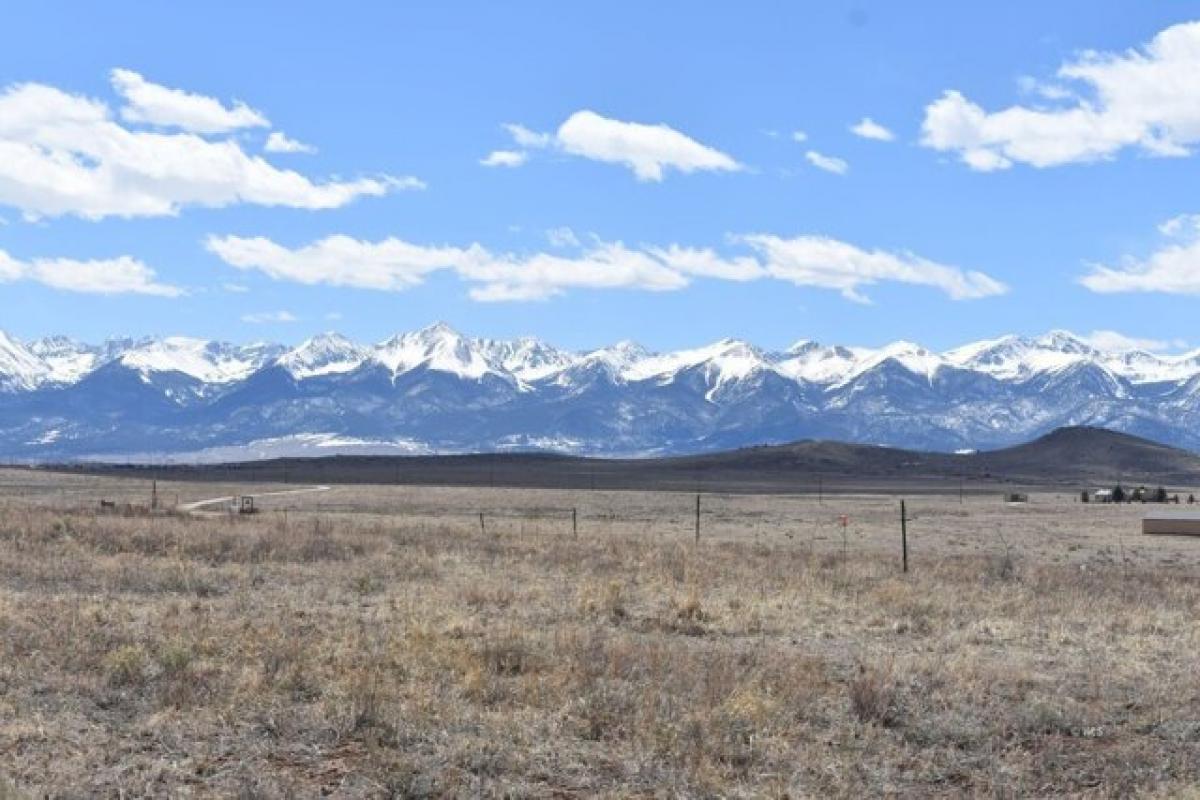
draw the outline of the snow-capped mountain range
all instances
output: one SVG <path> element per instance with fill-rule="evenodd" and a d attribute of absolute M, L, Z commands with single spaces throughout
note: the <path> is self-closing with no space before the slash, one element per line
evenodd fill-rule
<path fill-rule="evenodd" d="M 585 353 L 565 351 L 532 338 L 504 341 L 465 337 L 442 323 L 371 345 L 356 343 L 336 333 L 322 334 L 291 348 L 269 343 L 239 345 L 186 338 L 115 339 L 93 346 L 57 336 L 26 343 L 0 332 L 0 456 L 18 459 L 222 457 L 342 452 L 456 452 L 507 449 L 542 449 L 610 455 L 687 453 L 809 438 L 823 438 L 940 450 L 1008 446 L 1064 425 L 1095 424 L 1190 448 L 1200 448 L 1200 351 L 1174 355 L 1097 348 L 1082 338 L 1059 330 L 1040 337 L 1007 336 L 936 353 L 908 341 L 867 349 L 802 341 L 779 353 L 733 339 L 672 353 L 653 353 L 629 341 Z"/>

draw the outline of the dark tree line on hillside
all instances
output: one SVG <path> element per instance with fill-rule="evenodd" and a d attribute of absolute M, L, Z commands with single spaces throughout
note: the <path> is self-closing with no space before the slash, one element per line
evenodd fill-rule
<path fill-rule="evenodd" d="M 1181 503 L 1179 494 L 1170 495 L 1164 486 L 1159 486 L 1152 490 L 1144 486 L 1128 490 L 1118 484 L 1107 492 L 1100 491 L 1093 494 L 1086 490 L 1081 493 L 1081 501 L 1085 503 L 1094 501 L 1104 503 L 1172 503 L 1177 504 Z M 1196 504 L 1195 494 L 1189 494 L 1187 500 L 1188 505 Z"/>

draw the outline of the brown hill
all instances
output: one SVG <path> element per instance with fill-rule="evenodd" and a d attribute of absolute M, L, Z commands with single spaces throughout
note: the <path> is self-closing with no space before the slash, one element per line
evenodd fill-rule
<path fill-rule="evenodd" d="M 531 453 L 406 457 L 340 456 L 312 459 L 284 459 L 211 466 L 101 466 L 75 467 L 90 472 L 196 480 L 280 481 L 290 483 L 371 483 L 378 484 L 507 486 L 576 489 L 632 489 L 747 492 L 886 491 L 991 491 L 1011 485 L 1069 488 L 1117 483 L 1164 485 L 1181 488 L 1200 485 L 1200 455 L 1099 427 L 1065 427 L 1028 443 L 1001 450 L 964 454 L 917 452 L 877 446 L 824 441 L 807 441 L 685 457 L 658 459 L 591 459 Z"/>

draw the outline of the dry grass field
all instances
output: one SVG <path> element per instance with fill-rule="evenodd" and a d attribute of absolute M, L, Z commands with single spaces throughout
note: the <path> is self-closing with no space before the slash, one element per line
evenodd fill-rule
<path fill-rule="evenodd" d="M 694 496 L 677 494 L 361 487 L 262 498 L 255 516 L 99 514 L 97 501 L 147 502 L 146 482 L 0 470 L 0 785 L 0 797 L 868 797 L 1200 797 L 1200 540 L 1139 535 L 1140 507 L 1082 506 L 1071 495 L 1035 494 L 1026 506 L 1007 506 L 996 496 L 922 495 L 909 502 L 911 573 L 899 572 L 898 498 L 879 496 L 704 496 L 701 540 L 694 542 Z M 297 488 L 159 484 L 159 496 L 170 505 L 236 492 Z"/>

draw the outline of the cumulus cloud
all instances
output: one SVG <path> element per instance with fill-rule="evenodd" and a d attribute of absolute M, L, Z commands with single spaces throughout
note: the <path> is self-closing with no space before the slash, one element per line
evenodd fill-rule
<path fill-rule="evenodd" d="M 865 117 L 856 124 L 850 127 L 852 133 L 862 138 L 879 141 L 889 142 L 894 140 L 895 136 L 892 131 L 868 117 Z"/>
<path fill-rule="evenodd" d="M 845 298 L 858 302 L 869 302 L 859 289 L 882 282 L 896 282 L 937 288 L 955 300 L 974 299 L 1003 294 L 1008 290 L 1004 284 L 983 273 L 941 264 L 906 252 L 895 253 L 879 250 L 865 250 L 848 243 L 822 236 L 801 236 L 788 239 L 766 234 L 755 234 L 740 238 L 758 253 L 769 275 L 795 284 L 838 290 Z"/>
<path fill-rule="evenodd" d="M 126 122 L 147 124 L 163 127 L 176 127 L 187 131 L 204 134 L 217 134 L 250 127 L 269 127 L 270 123 L 262 113 L 239 102 L 228 108 L 215 98 L 166 87 L 148 81 L 136 72 L 125 69 L 113 69 L 109 76 L 115 92 L 126 102 L 119 113 Z"/>
<path fill-rule="evenodd" d="M 517 145 L 527 148 L 536 149 L 552 146 L 554 138 L 552 134 L 537 132 L 519 124 L 513 123 L 505 123 L 502 127 L 510 134 Z"/>
<path fill-rule="evenodd" d="M 1167 239 L 1159 248 L 1144 259 L 1126 258 L 1120 266 L 1094 265 L 1089 273 L 1079 280 L 1082 285 L 1096 293 L 1116 293 L 1149 292 L 1186 295 L 1200 295 L 1200 215 L 1183 215 L 1164 222 L 1158 229 Z"/>
<path fill-rule="evenodd" d="M 1027 79 L 1021 83 L 1028 90 L 1031 85 L 1048 105 L 1015 105 L 993 113 L 952 89 L 926 107 L 921 140 L 926 147 L 955 154 L 972 169 L 983 171 L 1006 169 L 1019 162 L 1041 168 L 1111 158 L 1125 148 L 1135 148 L 1151 156 L 1186 156 L 1200 139 L 1200 22 L 1188 22 L 1164 29 L 1143 47 L 1115 53 L 1088 51 L 1061 65 L 1056 75 L 1059 83 L 1049 84 Z"/>
<path fill-rule="evenodd" d="M 261 157 L 248 155 L 234 138 L 213 140 L 191 131 L 144 130 L 117 123 L 106 103 L 41 84 L 14 84 L 0 92 L 0 204 L 17 208 L 28 217 L 51 217 L 71 214 L 90 219 L 173 215 L 186 206 L 221 207 L 240 203 L 313 209 L 338 208 L 362 196 L 379 196 L 397 189 L 422 188 L 421 182 L 414 178 L 372 177 L 346 181 L 316 182 L 295 171 L 279 169 Z"/>
<path fill-rule="evenodd" d="M 735 171 L 742 168 L 733 158 L 718 150 L 707 146 L 664 124 L 650 125 L 609 119 L 589 110 L 573 113 L 560 127 L 556 136 L 559 146 L 568 153 L 597 161 L 621 164 L 631 169 L 640 181 L 662 181 L 666 169 L 673 169 L 683 173 L 698 171 Z"/>
<path fill-rule="evenodd" d="M 550 229 L 545 232 L 546 238 L 551 246 L 561 248 L 578 247 L 582 244 L 573 229 L 567 226 L 558 227 Z"/>
<path fill-rule="evenodd" d="M 631 170 L 639 181 L 660 182 L 669 170 L 687 174 L 699 171 L 737 171 L 743 168 L 734 158 L 718 150 L 703 144 L 665 124 L 648 124 L 610 119 L 590 110 L 582 110 L 574 113 L 564 121 L 555 133 L 539 133 L 517 124 L 509 123 L 504 126 L 523 151 L 496 151 L 489 159 L 501 153 L 511 153 L 505 158 L 514 159 L 519 155 L 523 164 L 529 150 L 552 148 L 568 154 L 596 161 L 621 165 Z"/>
<path fill-rule="evenodd" d="M 259 312 L 246 314 L 241 317 L 242 321 L 251 324 L 277 324 L 298 322 L 298 318 L 290 312 L 285 310 L 271 312 Z"/>
<path fill-rule="evenodd" d="M 136 294 L 175 297 L 185 294 L 181 288 L 158 282 L 155 271 L 138 260 L 125 256 L 110 259 L 80 260 L 61 258 L 37 259 L 26 261 L 16 259 L 0 250 L 0 282 L 32 281 L 60 290 L 82 293 L 111 295 L 120 294 Z"/>
<path fill-rule="evenodd" d="M 314 154 L 318 151 L 316 147 L 291 138 L 281 131 L 272 131 L 268 136 L 264 146 L 265 151 L 273 153 Z"/>
<path fill-rule="evenodd" d="M 809 163 L 821 170 L 840 175 L 844 175 L 849 170 L 849 165 L 845 160 L 835 157 L 822 154 L 814 150 L 809 150 L 804 154 Z"/>
<path fill-rule="evenodd" d="M 494 150 L 490 154 L 479 161 L 481 165 L 489 167 L 516 167 L 520 166 L 526 162 L 529 154 L 523 151 L 505 150 Z"/>
<path fill-rule="evenodd" d="M 569 255 L 541 252 L 522 254 L 493 252 L 476 243 L 465 247 L 417 244 L 394 238 L 371 242 L 337 234 L 298 248 L 289 248 L 262 237 L 210 236 L 205 246 L 234 268 L 264 273 L 271 278 L 308 284 L 399 291 L 421 284 L 432 272 L 453 272 L 469 285 L 470 297 L 482 301 L 538 300 L 576 289 L 626 289 L 668 291 L 682 289 L 698 278 L 744 282 L 773 278 L 799 286 L 832 289 L 857 302 L 867 301 L 860 289 L 886 281 L 935 287 L 957 301 L 1005 293 L 1007 287 L 986 275 L 941 264 L 907 253 L 866 250 L 830 238 L 811 236 L 791 238 L 760 234 L 731 238 L 732 253 L 680 245 L 630 247 L 620 242 L 595 242 Z"/>
<path fill-rule="evenodd" d="M 1079 337 L 1097 349 L 1109 352 L 1125 352 L 1139 350 L 1153 352 L 1159 352 L 1171 349 L 1181 349 L 1187 346 L 1186 341 L 1179 339 L 1166 340 L 1128 336 L 1112 330 L 1096 330 L 1087 335 Z"/>

